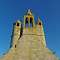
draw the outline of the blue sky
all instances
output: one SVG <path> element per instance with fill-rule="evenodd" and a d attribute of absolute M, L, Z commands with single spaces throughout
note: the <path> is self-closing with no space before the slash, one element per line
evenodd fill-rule
<path fill-rule="evenodd" d="M 46 35 L 47 46 L 50 50 L 51 49 L 56 52 L 57 55 L 60 56 L 60 45 L 59 47 L 60 43 L 60 26 L 59 28 L 60 24 L 60 2 L 59 4 L 60 1 L 58 0 L 0 0 L 0 55 L 1 55 L 9 49 L 11 38 L 12 30 L 12 26 L 13 22 L 14 22 L 18 19 L 22 20 L 23 16 L 25 13 L 27 8 L 31 8 L 35 16 L 35 17 L 40 16 L 44 24 L 45 33 Z"/>

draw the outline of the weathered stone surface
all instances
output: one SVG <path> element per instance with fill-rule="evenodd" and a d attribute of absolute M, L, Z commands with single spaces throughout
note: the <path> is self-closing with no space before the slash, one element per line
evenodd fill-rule
<path fill-rule="evenodd" d="M 4 56 L 0 58 L 0 60 L 59 60 L 58 57 L 53 54 L 46 46 L 45 37 L 43 27 L 43 25 L 42 23 L 39 18 L 38 22 L 36 26 L 35 23 L 31 21 L 33 25 L 32 27 L 27 26 L 29 27 L 25 27 L 25 19 L 27 16 L 29 20 L 30 18 L 34 19 L 34 17 L 30 11 L 30 9 L 28 13 L 27 14 L 29 15 L 25 15 L 24 18 L 24 24 L 22 28 L 22 26 L 20 22 L 21 21 L 18 21 L 14 24 L 12 36 L 11 48 L 10 49 Z M 28 25 L 30 25 L 30 20 L 27 21 L 29 22 Z"/>

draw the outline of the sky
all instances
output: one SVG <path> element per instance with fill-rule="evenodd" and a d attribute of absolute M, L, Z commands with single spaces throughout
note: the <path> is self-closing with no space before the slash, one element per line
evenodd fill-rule
<path fill-rule="evenodd" d="M 59 47 L 60 43 L 60 26 L 59 28 L 60 24 L 60 2 L 59 4 L 60 1 L 58 0 L 0 0 L 0 55 L 1 55 L 9 50 L 10 43 L 11 39 L 12 31 L 13 23 L 19 19 L 20 20 L 22 20 L 25 13 L 28 8 L 32 9 L 33 15 L 36 17 L 40 16 L 42 20 L 44 25 L 44 29 L 46 38 L 46 41 L 47 47 L 53 51 L 55 51 L 56 55 L 60 57 L 60 45 Z"/>

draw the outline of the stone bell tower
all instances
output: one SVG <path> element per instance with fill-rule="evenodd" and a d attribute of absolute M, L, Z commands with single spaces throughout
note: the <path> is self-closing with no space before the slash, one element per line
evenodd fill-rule
<path fill-rule="evenodd" d="M 41 48 L 47 47 L 46 46 L 45 37 L 44 33 L 43 26 L 42 22 L 38 16 L 37 23 L 36 25 L 34 17 L 33 15 L 30 9 L 29 9 L 25 15 L 24 16 L 24 23 L 23 30 L 24 28 L 23 33 L 23 35 L 26 35 L 24 34 L 29 35 L 30 39 L 33 38 L 35 38 L 31 41 L 35 40 L 39 42 L 40 42 L 39 45 Z M 32 36 L 34 37 L 31 37 Z"/>
<path fill-rule="evenodd" d="M 58 60 L 55 55 L 53 55 L 51 51 L 46 47 L 45 34 L 44 33 L 43 24 L 40 18 L 38 16 L 37 21 L 37 25 L 34 18 L 34 15 L 33 15 L 31 10 L 29 8 L 24 16 L 24 22 L 20 22 L 19 20 L 17 21 L 13 24 L 13 28 L 12 37 L 10 45 L 10 51 L 9 49 L 8 54 L 7 52 L 1 60 Z"/>

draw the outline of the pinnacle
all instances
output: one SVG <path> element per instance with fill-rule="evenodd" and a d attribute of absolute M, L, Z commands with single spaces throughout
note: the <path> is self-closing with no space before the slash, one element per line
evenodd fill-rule
<path fill-rule="evenodd" d="M 32 13 L 31 9 L 28 9 L 27 12 L 28 15 L 32 15 Z"/>

